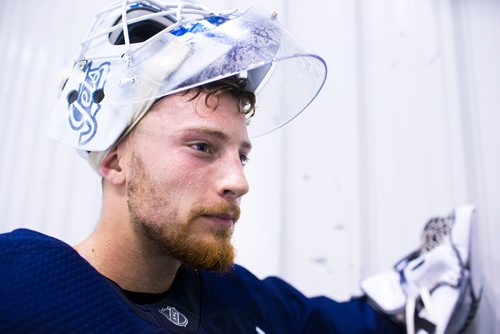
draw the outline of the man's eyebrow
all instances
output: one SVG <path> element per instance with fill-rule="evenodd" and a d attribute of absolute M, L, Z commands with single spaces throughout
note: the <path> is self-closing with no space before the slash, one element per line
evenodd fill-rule
<path fill-rule="evenodd" d="M 230 139 L 229 138 L 227 134 L 221 131 L 209 128 L 187 128 L 189 129 L 185 129 L 182 131 L 190 132 L 190 131 L 202 133 L 219 139 L 226 142 Z M 240 145 L 240 147 L 246 150 L 250 151 L 252 148 L 252 144 L 248 141 L 243 141 Z"/>

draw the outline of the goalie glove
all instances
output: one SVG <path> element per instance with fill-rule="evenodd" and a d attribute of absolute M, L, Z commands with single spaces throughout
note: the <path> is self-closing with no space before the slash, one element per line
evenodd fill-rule
<path fill-rule="evenodd" d="M 448 217 L 431 219 L 424 228 L 422 235 L 422 244 L 420 248 L 397 262 L 392 270 L 373 275 L 361 281 L 361 288 L 368 298 L 378 309 L 387 314 L 399 318 L 404 317 L 408 334 L 419 333 L 453 334 L 464 330 L 475 315 L 479 301 L 480 292 L 476 293 L 472 286 L 470 266 L 470 250 L 471 230 L 476 218 L 474 205 L 458 207 Z"/>

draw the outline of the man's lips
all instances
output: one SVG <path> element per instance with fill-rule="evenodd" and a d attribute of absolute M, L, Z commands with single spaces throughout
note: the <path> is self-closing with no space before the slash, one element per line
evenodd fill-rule
<path fill-rule="evenodd" d="M 233 215 L 204 215 L 201 217 L 203 217 L 209 220 L 218 225 L 229 227 L 233 227 L 235 220 L 235 216 Z"/>

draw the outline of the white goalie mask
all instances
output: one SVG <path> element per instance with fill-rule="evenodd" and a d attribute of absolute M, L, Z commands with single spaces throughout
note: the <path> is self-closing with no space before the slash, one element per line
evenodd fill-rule
<path fill-rule="evenodd" d="M 130 131 L 158 98 L 231 76 L 238 75 L 247 78 L 247 88 L 257 94 L 257 112 L 248 125 L 249 136 L 253 138 L 268 133 L 290 121 L 310 104 L 322 87 L 326 78 L 326 65 L 323 59 L 309 51 L 280 25 L 275 15 L 256 8 L 251 8 L 245 12 L 234 11 L 217 13 L 199 4 L 185 1 L 176 2 L 134 1 L 123 0 L 113 4 L 96 14 L 96 18 L 68 77 L 63 83 L 56 108 L 50 121 L 48 129 L 49 136 L 78 150 L 96 169 L 105 151 L 114 145 Z M 274 99 L 261 97 L 266 91 L 287 93 L 279 102 L 281 108 L 268 108 L 264 103 Z"/>

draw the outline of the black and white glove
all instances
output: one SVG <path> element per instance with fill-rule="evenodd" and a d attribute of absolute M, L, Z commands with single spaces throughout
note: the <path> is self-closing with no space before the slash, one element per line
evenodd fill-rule
<path fill-rule="evenodd" d="M 361 288 L 368 298 L 379 310 L 396 318 L 403 318 L 406 323 L 407 334 L 422 333 L 449 334 L 458 333 L 465 329 L 475 315 L 480 299 L 480 289 L 474 289 L 472 284 L 470 264 L 471 260 L 470 252 L 471 232 L 476 220 L 475 206 L 467 205 L 455 209 L 448 217 L 438 218 L 432 218 L 426 225 L 422 233 L 422 243 L 420 248 L 397 262 L 392 270 L 376 274 L 361 281 Z"/>

